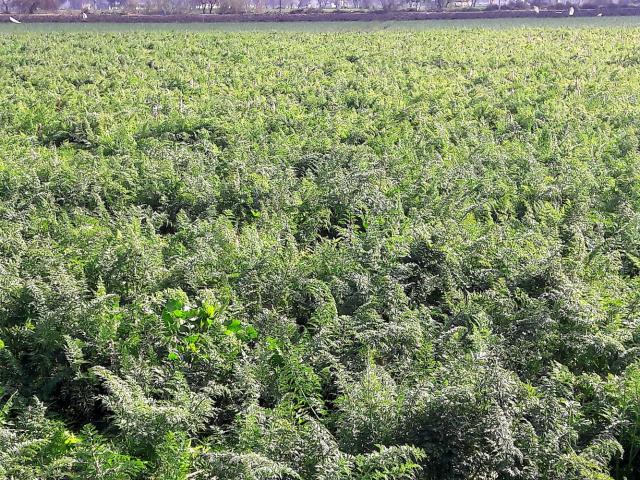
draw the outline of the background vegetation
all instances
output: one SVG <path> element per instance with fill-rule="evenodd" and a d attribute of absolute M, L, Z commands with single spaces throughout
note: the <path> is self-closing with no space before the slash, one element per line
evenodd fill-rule
<path fill-rule="evenodd" d="M 569 28 L 640 27 L 640 16 L 632 16 L 572 17 L 566 16 L 553 18 L 527 17 L 516 18 L 512 17 L 485 19 L 458 19 L 430 21 L 383 20 L 373 21 L 284 21 L 280 22 L 266 21 L 252 22 L 248 21 L 190 22 L 98 22 L 94 23 L 76 22 L 38 22 L 17 24 L 0 22 L 0 35 L 7 34 L 24 35 L 60 32 L 89 33 L 97 33 L 158 32 L 183 34 L 187 33 L 224 32 L 299 33 L 322 33 L 322 34 L 390 31 L 413 32 L 454 29 L 478 29 L 491 30 L 533 28 Z M 325 40 L 332 37 L 325 35 Z"/>
<path fill-rule="evenodd" d="M 617 479 L 637 477 L 640 446 L 640 286 L 639 29 L 530 29 L 356 33 L 78 33 L 6 35 L 0 37 L 0 397 L 0 478 L 9 479 L 444 479 Z"/>
<path fill-rule="evenodd" d="M 433 11 L 527 10 L 531 11 L 535 8 L 554 11 L 567 11 L 572 6 L 577 8 L 605 10 L 609 13 L 621 7 L 638 7 L 637 0 L 0 0 L 0 12 L 5 14 L 14 13 L 50 13 L 57 12 L 68 15 L 79 15 L 81 11 L 90 14 L 159 14 L 163 15 L 180 14 L 240 14 L 244 13 L 263 14 L 268 13 L 315 14 L 345 12 L 376 13 Z"/>

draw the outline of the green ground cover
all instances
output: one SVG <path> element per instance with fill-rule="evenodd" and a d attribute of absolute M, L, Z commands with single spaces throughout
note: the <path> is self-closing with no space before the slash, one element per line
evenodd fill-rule
<path fill-rule="evenodd" d="M 149 27 L 107 26 L 115 31 L 89 32 L 89 26 L 57 26 L 47 33 L 2 26 L 0 41 L 0 479 L 158 479 L 582 479 L 637 478 L 640 443 L 640 52 L 640 30 L 631 25 L 601 28 L 590 18 L 584 27 L 444 28 L 408 31 L 397 24 L 375 32 L 299 32 L 297 23 L 287 32 L 195 32 L 180 26 Z"/>

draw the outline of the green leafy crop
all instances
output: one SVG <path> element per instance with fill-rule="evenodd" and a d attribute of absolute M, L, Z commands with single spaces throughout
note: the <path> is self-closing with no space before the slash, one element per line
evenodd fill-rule
<path fill-rule="evenodd" d="M 28 33 L 0 36 L 0 479 L 315 480 L 507 479 L 596 480 L 640 477 L 640 69 L 638 28 L 520 28 L 499 30 L 445 28 L 418 32 L 391 30 L 367 33 L 224 32 Z"/>

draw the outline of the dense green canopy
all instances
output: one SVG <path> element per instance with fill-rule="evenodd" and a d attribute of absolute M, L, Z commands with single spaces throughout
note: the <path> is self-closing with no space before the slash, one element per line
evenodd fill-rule
<path fill-rule="evenodd" d="M 640 174 L 640 28 L 522 29 L 496 31 L 480 29 L 366 33 L 84 33 L 7 35 L 0 37 L 0 479 L 302 479 L 306 480 L 459 479 L 619 479 L 640 476 Z"/>

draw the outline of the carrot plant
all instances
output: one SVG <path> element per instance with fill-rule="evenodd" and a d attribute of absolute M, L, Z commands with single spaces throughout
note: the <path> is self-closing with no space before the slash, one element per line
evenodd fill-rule
<path fill-rule="evenodd" d="M 419 32 L 325 33 L 214 32 L 32 33 L 0 37 L 0 479 L 299 479 L 303 480 L 456 479 L 628 479 L 640 476 L 640 364 L 638 359 L 640 280 L 640 30 L 633 28 L 587 28 L 443 29 Z"/>

